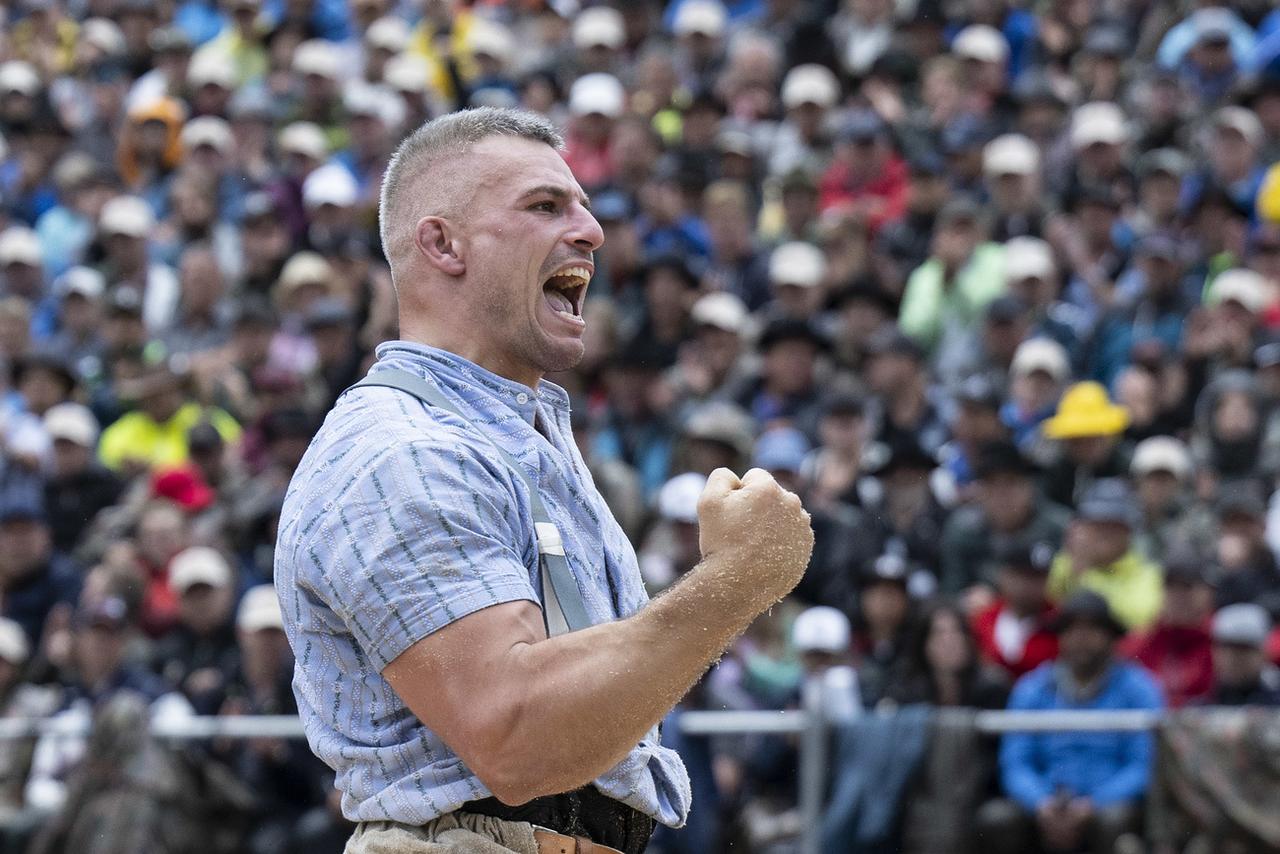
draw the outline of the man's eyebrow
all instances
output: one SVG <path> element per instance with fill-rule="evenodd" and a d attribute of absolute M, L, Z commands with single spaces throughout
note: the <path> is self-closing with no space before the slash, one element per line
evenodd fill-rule
<path fill-rule="evenodd" d="M 531 196 L 540 195 L 548 195 L 561 201 L 567 201 L 572 197 L 570 193 L 562 187 L 555 185 L 539 185 L 528 190 L 521 194 L 520 199 L 525 199 Z M 585 209 L 591 210 L 591 203 L 589 198 L 585 193 L 578 197 L 578 199 Z"/>

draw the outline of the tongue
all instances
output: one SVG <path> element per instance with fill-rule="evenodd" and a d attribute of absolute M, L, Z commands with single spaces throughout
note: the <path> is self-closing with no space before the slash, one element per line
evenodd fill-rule
<path fill-rule="evenodd" d="M 561 292 L 554 289 L 547 289 L 544 293 L 547 302 L 553 310 L 572 315 L 574 314 L 572 303 L 566 295 Z"/>

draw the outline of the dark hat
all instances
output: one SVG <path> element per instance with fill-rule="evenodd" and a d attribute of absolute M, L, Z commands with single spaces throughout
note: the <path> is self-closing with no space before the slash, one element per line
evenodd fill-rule
<path fill-rule="evenodd" d="M 1021 106 L 1026 106 L 1036 104 L 1053 106 L 1064 110 L 1067 104 L 1054 87 L 1047 75 L 1041 72 L 1029 71 L 1018 76 L 1011 93 L 1014 100 Z"/>
<path fill-rule="evenodd" d="M 1025 302 L 1015 296 L 1006 295 L 995 298 L 986 308 L 986 319 L 989 323 L 1002 324 L 1008 324 L 1027 316 L 1028 308 Z"/>
<path fill-rule="evenodd" d="M 1000 567 L 1026 572 L 1040 576 L 1047 576 L 1050 572 L 1056 551 L 1052 543 L 1045 541 L 1029 543 L 1011 540 L 996 546 L 993 552 L 993 558 Z"/>
<path fill-rule="evenodd" d="M 1144 179 L 1154 174 L 1166 174 L 1180 179 L 1190 170 L 1191 162 L 1186 156 L 1176 149 L 1170 148 L 1162 148 L 1153 150 L 1142 155 L 1138 160 L 1136 166 L 1136 171 L 1139 178 Z"/>
<path fill-rule="evenodd" d="M 1093 205 L 1107 208 L 1117 212 L 1121 207 L 1121 201 L 1114 189 L 1106 185 L 1094 184 L 1085 187 L 1075 194 L 1070 207 L 1072 211 L 1077 211 L 1085 205 Z"/>
<path fill-rule="evenodd" d="M 1003 397 L 999 389 L 988 379 L 981 375 L 973 375 L 960 382 L 955 391 L 954 397 L 957 403 L 973 405 L 994 411 L 998 411 L 1003 403 Z"/>
<path fill-rule="evenodd" d="M 880 309 L 888 316 L 896 315 L 896 306 L 892 297 L 877 282 L 874 277 L 866 276 L 861 276 L 836 291 L 832 298 L 835 307 L 842 308 L 851 303 L 857 301 L 871 303 Z"/>
<path fill-rule="evenodd" d="M 843 393 L 835 393 L 827 396 L 822 400 L 821 411 L 823 417 L 855 416 L 861 416 L 865 413 L 866 401 L 858 395 Z"/>
<path fill-rule="evenodd" d="M 984 218 L 982 206 L 972 196 L 960 195 L 949 200 L 938 213 L 937 224 L 939 228 L 961 220 L 976 224 L 981 224 Z"/>
<path fill-rule="evenodd" d="M 224 440 L 216 428 L 210 422 L 200 422 L 191 428 L 187 434 L 187 442 L 189 451 L 194 454 L 200 454 L 216 450 L 224 446 Z"/>
<path fill-rule="evenodd" d="M 817 351 L 824 351 L 829 348 L 830 343 L 826 336 L 816 328 L 814 324 L 805 320 L 790 318 L 778 318 L 769 322 L 761 334 L 758 344 L 760 352 L 767 352 L 778 344 L 787 341 L 808 341 Z"/>
<path fill-rule="evenodd" d="M 305 316 L 305 325 L 308 330 L 349 325 L 354 321 L 354 314 L 345 301 L 335 297 L 326 297 L 315 301 L 310 305 Z"/>
<path fill-rule="evenodd" d="M 779 180 L 779 188 L 782 193 L 799 189 L 815 193 L 817 192 L 818 177 L 809 169 L 800 166 L 792 169 L 785 173 Z"/>
<path fill-rule="evenodd" d="M 981 148 L 995 136 L 993 130 L 982 119 L 966 114 L 949 123 L 942 131 L 941 138 L 942 149 L 948 156 Z"/>
<path fill-rule="evenodd" d="M 852 112 L 840 126 L 839 135 L 842 140 L 850 142 L 863 142 L 873 140 L 884 135 L 887 129 L 885 122 L 875 111 L 868 109 L 863 109 Z"/>
<path fill-rule="evenodd" d="M 914 441 L 902 440 L 888 443 L 887 454 L 881 462 L 871 470 L 872 475 L 882 478 L 903 470 L 931 471 L 939 466 L 937 460 Z"/>
<path fill-rule="evenodd" d="M 77 381 L 76 375 L 70 363 L 59 354 L 47 350 L 30 353 L 23 356 L 16 361 L 12 370 L 12 382 L 16 385 L 21 383 L 26 374 L 32 371 L 45 371 L 53 374 L 60 380 L 64 387 L 64 393 L 68 394 L 75 388 Z"/>
<path fill-rule="evenodd" d="M 904 356 L 922 363 L 926 357 L 924 350 L 916 341 L 908 336 L 896 325 L 886 325 L 872 335 L 868 341 L 867 352 L 874 356 L 891 355 Z"/>
<path fill-rule="evenodd" d="M 887 552 L 867 562 L 864 568 L 864 584 L 886 581 L 900 584 L 905 589 L 908 583 L 910 568 L 906 558 L 895 552 Z"/>
<path fill-rule="evenodd" d="M 277 322 L 276 316 L 270 305 L 266 300 L 260 298 L 246 297 L 237 304 L 232 320 L 232 327 L 237 329 L 246 327 L 267 328 L 274 328 Z"/>
<path fill-rule="evenodd" d="M 676 273 L 686 284 L 691 289 L 698 287 L 699 283 L 699 276 L 692 260 L 673 252 L 654 253 L 646 258 L 643 267 L 643 276 L 647 277 L 657 270 L 666 270 Z"/>
<path fill-rule="evenodd" d="M 936 152 L 931 149 L 925 149 L 914 152 L 908 159 L 908 168 L 910 176 L 937 177 L 945 177 L 947 173 L 946 161 Z"/>
<path fill-rule="evenodd" d="M 1132 529 L 1138 524 L 1138 512 L 1133 494 L 1125 480 L 1121 478 L 1105 478 L 1094 482 L 1086 491 L 1077 508 L 1077 518 L 1091 522 L 1112 522 L 1124 524 Z"/>
<path fill-rule="evenodd" d="M 1181 249 L 1177 240 L 1168 234 L 1157 232 L 1143 237 L 1139 242 L 1136 249 L 1136 254 L 1140 256 L 1159 258 L 1175 262 L 1181 259 Z"/>
<path fill-rule="evenodd" d="M 1189 585 L 1202 584 L 1215 588 L 1219 583 L 1218 570 L 1208 558 L 1188 548 L 1179 548 L 1170 551 L 1165 557 L 1164 566 L 1164 576 L 1166 584 L 1180 583 Z"/>
<path fill-rule="evenodd" d="M 1082 589 L 1074 593 L 1064 602 L 1050 627 L 1053 632 L 1059 634 L 1078 622 L 1087 622 L 1111 631 L 1117 637 L 1125 635 L 1128 629 L 1118 620 L 1106 599 L 1092 590 Z"/>
<path fill-rule="evenodd" d="M 1267 502 L 1261 484 L 1251 478 L 1224 481 L 1219 488 L 1219 495 L 1215 503 L 1215 512 L 1220 519 L 1229 516 L 1247 516 L 1255 518 L 1265 517 L 1267 511 Z"/>
<path fill-rule="evenodd" d="M 47 520 L 45 501 L 42 483 L 35 477 L 23 477 L 14 479 L 0 490 L 0 523 L 14 521 L 34 521 L 43 522 Z"/>
<path fill-rule="evenodd" d="M 1033 477 L 1037 469 L 1018 449 L 1011 441 L 991 441 L 979 446 L 973 466 L 974 476 L 980 480 L 1002 473 L 1009 473 Z"/>

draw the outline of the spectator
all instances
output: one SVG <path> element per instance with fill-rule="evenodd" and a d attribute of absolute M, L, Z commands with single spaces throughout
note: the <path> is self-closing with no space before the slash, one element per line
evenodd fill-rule
<path fill-rule="evenodd" d="M 81 582 L 80 573 L 70 559 L 55 550 L 42 490 L 38 481 L 32 478 L 11 479 L 0 491 L 0 581 L 4 594 L 1 610 L 4 616 L 21 626 L 33 648 L 40 643 L 45 633 L 47 621 L 55 611 L 65 611 L 77 598 Z"/>
<path fill-rule="evenodd" d="M 972 624 L 978 650 L 985 660 L 1000 667 L 1011 677 L 1017 678 L 1058 657 L 1058 640 L 1050 628 L 1054 610 L 1047 597 L 1047 582 L 1054 548 L 1049 542 L 1038 542 L 1028 547 L 1010 544 L 996 554 L 996 562 L 999 567 L 996 577 L 997 600 L 972 616 Z"/>
<path fill-rule="evenodd" d="M 1008 686 L 998 673 L 989 670 L 980 656 L 966 617 L 958 607 L 944 602 L 929 606 L 918 619 L 913 641 L 899 673 L 890 683 L 886 695 L 887 699 L 900 704 L 919 703 L 941 706 L 956 706 L 991 709 L 1004 708 L 1008 695 Z"/>
<path fill-rule="evenodd" d="M 234 580 L 231 568 L 218 552 L 208 547 L 196 546 L 184 550 L 173 557 L 169 571 L 169 586 L 175 593 L 178 604 L 178 623 L 157 641 L 153 654 L 158 672 L 169 686 L 181 692 L 199 714 L 214 714 L 220 709 L 237 660 L 232 616 L 235 594 Z"/>
<path fill-rule="evenodd" d="M 977 816 L 978 840 L 991 851 L 1024 852 L 1039 844 L 1053 850 L 1085 850 L 1099 854 L 1114 851 L 1118 838 L 1140 828 L 1139 803 L 1148 786 L 1154 742 L 1150 733 L 1013 733 L 1003 736 L 1000 752 L 1001 782 L 1008 800 L 987 803 Z M 1115 644 L 1126 632 L 1102 597 L 1090 591 L 1080 591 L 1063 604 L 1057 622 L 1061 652 L 1058 664 L 1045 664 L 1018 680 L 1008 704 L 1011 710 L 1054 709 L 1159 709 L 1163 703 L 1158 686 L 1141 667 L 1115 659 Z"/>
<path fill-rule="evenodd" d="M 51 534 L 54 548 L 65 554 L 73 553 L 87 529 L 100 512 L 118 503 L 124 493 L 124 484 L 117 476 L 97 463 L 94 454 L 99 434 L 99 426 L 91 411 L 79 404 L 66 402 L 46 410 L 43 423 L 52 443 L 52 465 L 45 487 L 45 499 L 49 512 Z"/>
<path fill-rule="evenodd" d="M 1159 681 L 1170 707 L 1175 708 L 1203 701 L 1214 683 L 1209 626 L 1213 613 L 1217 572 L 1205 559 L 1192 552 L 1180 552 L 1173 555 L 1166 565 L 1164 578 L 1165 598 L 1158 620 L 1150 629 L 1127 639 L 1123 647 L 1129 655 L 1148 669 Z"/>
<path fill-rule="evenodd" d="M 1071 372 L 1067 351 L 1059 344 L 1048 338 L 1030 338 L 1019 345 L 1010 364 L 1008 401 L 1001 407 L 1001 419 L 1012 433 L 1012 439 L 1021 451 L 1030 454 L 1037 454 L 1042 424 L 1054 415 L 1064 384 Z"/>
<path fill-rule="evenodd" d="M 1273 612 L 1280 608 L 1280 568 L 1267 544 L 1265 531 L 1266 503 L 1256 482 L 1246 481 L 1223 484 L 1215 509 L 1218 522 L 1215 547 L 1216 561 L 1222 573 L 1217 593 L 1217 606 L 1244 603 L 1258 603 Z"/>
<path fill-rule="evenodd" d="M 1250 603 L 1241 603 L 1224 607 L 1213 617 L 1211 633 L 1212 641 L 1213 685 L 1206 702 L 1213 705 L 1236 706 L 1280 706 L 1280 672 L 1266 660 L 1264 650 L 1271 627 L 1271 622 L 1264 608 Z"/>
<path fill-rule="evenodd" d="M 1127 629 L 1143 629 L 1155 621 L 1161 607 L 1163 594 L 1160 567 L 1150 562 L 1135 550 L 1133 540 L 1138 518 L 1132 495 L 1126 483 L 1119 479 L 1104 479 L 1093 484 L 1083 497 L 1065 537 L 1063 550 L 1055 557 L 1049 579 L 1049 596 L 1055 601 L 1063 601 L 1080 589 L 1092 590 L 1104 598 L 1119 621 Z"/>
<path fill-rule="evenodd" d="M 860 695 L 857 673 L 851 663 L 851 627 L 847 616 L 835 608 L 816 606 L 800 612 L 792 626 L 791 645 L 799 655 L 804 672 L 802 708 L 820 709 L 831 722 L 847 722 L 861 714 L 863 705 Z"/>
<path fill-rule="evenodd" d="M 1130 420 L 1125 410 L 1111 402 L 1104 387 L 1095 382 L 1081 382 L 1068 389 L 1059 402 L 1054 416 L 1043 422 L 1042 431 L 1045 438 L 1061 442 L 1060 458 L 1046 471 L 1045 490 L 1047 498 L 1073 508 L 1095 479 L 1127 476 L 1130 467 L 1131 451 L 1123 441 L 1123 432 Z"/>
<path fill-rule="evenodd" d="M 864 571 L 854 648 L 858 658 L 858 677 L 863 702 L 867 708 L 873 708 L 887 695 L 892 674 L 900 667 L 906 653 L 911 621 L 911 601 L 908 595 L 909 566 L 898 554 L 886 553 L 868 563 Z"/>
<path fill-rule="evenodd" d="M 1198 547 L 1206 547 L 1207 543 L 1193 541 L 1197 537 L 1190 514 L 1188 488 L 1192 473 L 1190 455 L 1185 444 L 1169 436 L 1154 436 L 1138 444 L 1135 448 L 1131 467 L 1141 518 L 1138 538 L 1142 552 L 1157 562 L 1162 562 L 1174 542 L 1189 542 Z"/>

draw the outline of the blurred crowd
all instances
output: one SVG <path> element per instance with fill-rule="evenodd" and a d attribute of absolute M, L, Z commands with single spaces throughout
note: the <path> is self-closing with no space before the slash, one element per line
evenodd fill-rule
<path fill-rule="evenodd" d="M 377 343 L 397 337 L 394 293 L 377 235 L 381 172 L 399 139 L 429 117 L 471 106 L 517 106 L 547 114 L 565 130 L 565 154 L 607 235 L 587 301 L 587 358 L 556 380 L 575 398 L 575 434 L 595 480 L 637 548 L 646 583 L 656 594 L 697 563 L 696 497 L 713 468 L 761 466 L 802 496 L 817 531 L 812 563 L 799 589 L 737 644 L 680 709 L 821 706 L 837 721 L 892 707 L 1130 708 L 1280 704 L 1280 500 L 1280 14 L 1265 2 L 1077 0 L 635 0 L 15 0 L 0 11 L 0 715 L 88 719 L 120 696 L 143 697 L 153 718 L 292 713 L 291 662 L 271 584 L 277 516 L 290 476 L 331 403 L 367 368 Z M 1002 742 L 977 822 L 1013 850 L 1133 851 L 1153 747 L 1149 735 L 1012 735 Z M 239 819 L 189 827 L 215 851 L 337 853 L 348 831 L 328 774 L 299 741 L 252 739 L 191 746 L 180 769 Z M 777 739 L 729 738 L 683 744 L 700 803 L 688 829 L 659 837 L 654 851 L 789 850 L 796 836 L 794 749 Z M 85 801 L 121 782 L 82 738 L 44 738 L 0 743 L 0 851 L 88 851 L 78 818 L 124 807 Z"/>

